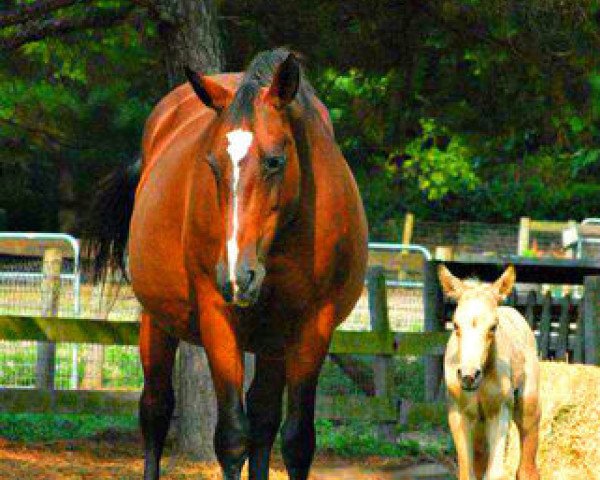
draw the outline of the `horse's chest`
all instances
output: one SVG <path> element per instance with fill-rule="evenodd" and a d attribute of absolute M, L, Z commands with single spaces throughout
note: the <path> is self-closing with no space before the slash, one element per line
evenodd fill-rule
<path fill-rule="evenodd" d="M 496 416 L 501 410 L 504 405 L 512 409 L 512 396 L 510 392 L 510 388 L 506 389 L 502 382 L 489 382 L 481 385 L 477 392 L 469 393 L 463 392 L 459 403 L 464 414 L 473 419 L 481 421 Z"/>

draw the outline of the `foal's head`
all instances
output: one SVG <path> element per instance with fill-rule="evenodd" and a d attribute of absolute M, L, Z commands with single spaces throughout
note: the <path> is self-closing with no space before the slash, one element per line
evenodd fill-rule
<path fill-rule="evenodd" d="M 464 281 L 453 276 L 445 266 L 440 265 L 438 272 L 443 291 L 448 297 L 453 298 L 458 302 L 453 318 L 454 333 L 458 339 L 459 373 L 462 389 L 469 391 L 477 390 L 483 377 L 483 371 L 487 363 L 491 347 L 494 340 L 498 323 L 498 315 L 497 310 L 499 303 L 509 295 L 515 282 L 515 271 L 512 265 L 508 267 L 498 280 L 491 284 L 468 280 Z"/>
<path fill-rule="evenodd" d="M 217 179 L 224 205 L 222 213 L 226 226 L 226 237 L 222 257 L 219 262 L 217 280 L 226 298 L 242 308 L 256 302 L 265 274 L 265 260 L 277 231 L 293 217 L 300 192 L 300 167 L 290 117 L 297 96 L 305 87 L 299 63 L 294 55 L 282 49 L 260 53 L 250 65 L 236 92 L 231 92 L 212 78 L 198 75 L 188 71 L 188 78 L 201 101 L 216 111 L 217 116 L 212 126 L 206 159 Z"/>

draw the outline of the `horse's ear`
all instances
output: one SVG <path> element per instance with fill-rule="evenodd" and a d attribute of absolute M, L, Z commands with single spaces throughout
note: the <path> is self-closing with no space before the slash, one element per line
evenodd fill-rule
<path fill-rule="evenodd" d="M 513 265 L 509 265 L 502 275 L 494 282 L 492 286 L 494 293 L 497 297 L 499 301 L 506 299 L 511 292 L 514 286 L 516 279 L 516 273 L 515 269 Z"/>
<path fill-rule="evenodd" d="M 458 300 L 464 292 L 465 288 L 463 281 L 457 278 L 450 272 L 446 266 L 441 264 L 438 268 L 438 277 L 443 291 L 445 295 L 456 300 Z"/>
<path fill-rule="evenodd" d="M 210 77 L 200 75 L 186 66 L 185 69 L 185 73 L 188 80 L 198 97 L 206 106 L 219 112 L 224 109 L 231 100 L 233 96 L 230 91 Z"/>
<path fill-rule="evenodd" d="M 300 65 L 298 60 L 294 54 L 290 53 L 284 61 L 279 66 L 273 77 L 271 84 L 266 96 L 267 101 L 271 102 L 278 109 L 282 108 L 289 104 L 295 97 L 298 91 L 300 82 Z"/>

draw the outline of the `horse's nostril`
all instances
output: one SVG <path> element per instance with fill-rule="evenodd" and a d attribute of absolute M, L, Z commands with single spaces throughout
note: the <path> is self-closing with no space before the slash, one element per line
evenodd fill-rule
<path fill-rule="evenodd" d="M 458 379 L 462 378 L 462 372 L 460 368 L 457 371 L 457 376 L 460 378 Z"/>
<path fill-rule="evenodd" d="M 480 377 L 481 373 L 481 370 L 477 370 L 475 371 L 473 376 L 474 380 L 476 380 Z"/>
<path fill-rule="evenodd" d="M 252 285 L 253 282 L 256 276 L 256 274 L 255 270 L 248 270 L 247 275 L 248 278 L 247 283 L 248 286 Z"/>
<path fill-rule="evenodd" d="M 253 284 L 256 278 L 256 270 L 252 269 L 243 268 L 238 274 L 238 280 L 237 278 L 238 287 L 243 291 L 249 289 Z"/>

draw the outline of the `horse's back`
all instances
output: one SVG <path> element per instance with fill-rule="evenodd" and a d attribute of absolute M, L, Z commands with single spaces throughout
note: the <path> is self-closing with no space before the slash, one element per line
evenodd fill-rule
<path fill-rule="evenodd" d="M 508 341 L 514 344 L 516 348 L 529 351 L 535 351 L 536 347 L 536 342 L 535 337 L 527 321 L 519 311 L 512 307 L 504 306 L 500 306 L 498 309 L 500 328 L 504 330 Z"/>
<path fill-rule="evenodd" d="M 499 349 L 506 362 L 510 363 L 511 367 L 512 378 L 514 386 L 520 389 L 524 382 L 529 382 L 532 380 L 537 384 L 539 372 L 537 353 L 537 345 L 535 336 L 525 318 L 513 307 L 502 306 L 498 308 L 499 326 L 497 337 L 499 344 Z"/>

